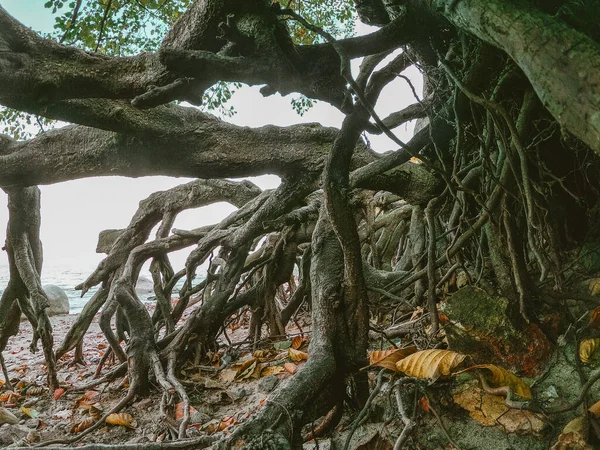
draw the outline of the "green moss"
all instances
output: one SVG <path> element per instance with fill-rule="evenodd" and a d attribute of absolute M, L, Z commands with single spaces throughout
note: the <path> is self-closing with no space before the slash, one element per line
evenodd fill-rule
<path fill-rule="evenodd" d="M 502 297 L 491 297 L 486 292 L 481 289 L 469 286 L 462 289 L 455 293 L 448 302 L 445 303 L 443 310 L 451 319 L 454 323 L 458 323 L 468 330 L 474 329 L 483 334 L 497 336 L 502 335 L 508 337 L 519 335 L 508 318 L 508 313 L 509 303 L 507 299 Z"/>

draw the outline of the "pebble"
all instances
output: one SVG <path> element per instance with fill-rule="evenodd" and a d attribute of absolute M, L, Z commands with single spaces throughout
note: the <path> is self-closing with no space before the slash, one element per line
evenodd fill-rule
<path fill-rule="evenodd" d="M 259 388 L 262 392 L 269 393 L 273 391 L 279 382 L 279 379 L 274 375 L 270 375 L 263 377 L 259 382 Z"/>

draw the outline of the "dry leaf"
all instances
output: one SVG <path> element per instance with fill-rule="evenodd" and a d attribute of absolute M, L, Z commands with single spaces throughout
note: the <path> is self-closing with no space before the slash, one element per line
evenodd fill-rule
<path fill-rule="evenodd" d="M 184 418 L 185 406 L 184 402 L 181 402 L 176 405 L 175 410 L 175 419 L 178 420 Z M 194 408 L 190 406 L 190 410 L 189 412 L 190 416 L 198 411 Z"/>
<path fill-rule="evenodd" d="M 430 349 L 417 352 L 410 355 L 401 360 L 396 363 L 396 370 L 404 373 L 408 376 L 416 378 L 428 378 L 434 380 L 442 377 L 451 375 L 452 370 L 458 366 L 466 357 L 466 355 L 447 350 Z"/>
<path fill-rule="evenodd" d="M 65 392 L 65 389 L 63 388 L 59 388 L 55 390 L 53 396 L 55 400 L 59 400 Z"/>
<path fill-rule="evenodd" d="M 297 368 L 296 364 L 290 362 L 286 362 L 284 365 L 284 369 L 289 373 L 291 374 L 295 374 L 297 372 Z"/>
<path fill-rule="evenodd" d="M 600 328 L 600 307 L 596 307 L 590 314 L 590 326 L 594 328 Z"/>
<path fill-rule="evenodd" d="M 1 401 L 5 403 L 15 403 L 21 396 L 22 395 L 16 392 L 8 391 L 0 395 L 0 401 Z"/>
<path fill-rule="evenodd" d="M 88 413 L 93 419 L 98 420 L 102 417 L 103 413 L 103 411 L 99 406 L 93 405 L 88 409 Z"/>
<path fill-rule="evenodd" d="M 253 373 L 257 370 L 258 360 L 253 357 L 241 364 L 235 377 L 235 380 L 240 381 L 249 378 L 255 374 Z"/>
<path fill-rule="evenodd" d="M 382 350 L 376 350 L 369 353 L 369 361 L 370 365 L 364 368 L 375 366 L 383 367 L 396 372 L 396 363 L 407 356 L 416 352 L 417 350 L 416 346 L 411 346 L 406 348 Z"/>
<path fill-rule="evenodd" d="M 31 385 L 26 389 L 25 394 L 27 396 L 36 396 L 44 393 L 45 389 L 43 387 L 35 385 Z"/>
<path fill-rule="evenodd" d="M 134 429 L 136 428 L 133 423 L 134 419 L 131 414 L 123 413 L 113 413 L 108 416 L 105 420 L 106 423 L 112 425 L 123 426 Z"/>
<path fill-rule="evenodd" d="M 532 399 L 532 395 L 529 386 L 522 380 L 510 372 L 498 366 L 490 364 L 480 364 L 468 368 L 456 373 L 461 373 L 479 369 L 485 369 L 485 378 L 490 387 L 495 388 L 508 387 L 521 398 L 527 400 Z"/>
<path fill-rule="evenodd" d="M 88 417 L 81 422 L 74 426 L 71 431 L 74 433 L 79 433 L 84 431 L 92 426 L 96 422 L 94 418 L 90 417 Z"/>
<path fill-rule="evenodd" d="M 273 366 L 268 366 L 263 368 L 261 372 L 260 376 L 263 377 L 270 375 L 276 375 L 282 372 L 285 369 L 281 366 L 277 365 Z"/>
<path fill-rule="evenodd" d="M 426 397 L 421 397 L 419 401 L 419 405 L 424 412 L 430 413 L 430 410 L 428 401 Z"/>
<path fill-rule="evenodd" d="M 20 411 L 26 416 L 30 418 L 35 419 L 39 416 L 39 414 L 36 410 L 25 407 L 21 406 L 23 407 L 20 407 Z"/>
<path fill-rule="evenodd" d="M 303 344 L 304 342 L 304 339 L 300 336 L 296 336 L 292 339 L 291 348 L 298 350 Z"/>
<path fill-rule="evenodd" d="M 581 341 L 579 347 L 579 354 L 580 358 L 583 363 L 588 363 L 593 355 L 599 347 L 600 343 L 600 338 L 593 339 L 586 339 Z"/>
<path fill-rule="evenodd" d="M 590 280 L 589 285 L 589 292 L 592 296 L 600 294 L 600 278 L 595 278 Z"/>
<path fill-rule="evenodd" d="M 600 418 L 600 401 L 599 401 L 590 406 L 588 410 L 588 411 L 593 414 L 596 418 Z"/>
<path fill-rule="evenodd" d="M 297 362 L 303 361 L 308 359 L 308 353 L 294 349 L 290 347 L 289 349 L 288 347 L 288 353 L 291 360 Z"/>

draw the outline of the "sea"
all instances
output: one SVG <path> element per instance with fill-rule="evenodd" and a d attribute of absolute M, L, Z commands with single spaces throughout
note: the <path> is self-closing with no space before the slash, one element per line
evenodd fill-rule
<path fill-rule="evenodd" d="M 55 285 L 63 289 L 69 298 L 70 308 L 70 314 L 78 314 L 92 297 L 99 287 L 91 288 L 85 295 L 81 296 L 81 292 L 73 288 L 84 281 L 95 270 L 95 265 L 88 265 L 76 267 L 71 263 L 65 264 L 60 264 L 44 265 L 42 272 L 42 285 Z M 0 264 L 0 295 L 4 290 L 9 280 L 9 269 L 8 264 Z M 154 294 L 150 292 L 142 294 L 138 293 L 138 297 L 144 302 L 154 302 Z M 145 278 L 151 280 L 149 272 L 142 271 L 140 276 Z M 174 294 L 178 292 L 176 287 Z M 179 286 L 183 281 L 181 279 Z"/>

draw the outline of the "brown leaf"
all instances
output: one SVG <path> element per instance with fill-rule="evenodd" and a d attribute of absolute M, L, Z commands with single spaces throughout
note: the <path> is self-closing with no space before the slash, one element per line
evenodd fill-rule
<path fill-rule="evenodd" d="M 105 420 L 106 423 L 112 425 L 123 426 L 134 429 L 136 428 L 133 423 L 134 419 L 132 415 L 127 413 L 113 413 L 108 416 Z"/>
<path fill-rule="evenodd" d="M 590 325 L 591 327 L 599 329 L 600 327 L 600 307 L 596 307 L 590 314 Z"/>
<path fill-rule="evenodd" d="M 103 410 L 96 404 L 97 405 L 91 405 L 89 409 L 88 410 L 88 414 L 97 421 L 101 418 L 103 414 Z"/>
<path fill-rule="evenodd" d="M 532 395 L 529 386 L 522 380 L 510 372 L 500 367 L 490 364 L 480 364 L 467 368 L 456 373 L 461 373 L 479 369 L 485 369 L 485 378 L 488 384 L 493 388 L 508 387 L 521 398 L 527 400 L 532 399 Z"/>
<path fill-rule="evenodd" d="M 92 426 L 96 421 L 93 417 L 88 417 L 81 422 L 77 424 L 73 427 L 71 431 L 74 433 L 79 433 L 84 431 Z"/>
<path fill-rule="evenodd" d="M 383 367 L 396 372 L 396 363 L 407 356 L 416 352 L 417 350 L 416 346 L 407 347 L 398 349 L 376 350 L 369 353 L 369 359 L 370 365 L 364 368 L 375 366 Z"/>
<path fill-rule="evenodd" d="M 291 348 L 298 350 L 302 345 L 304 341 L 302 337 L 300 336 L 295 336 L 292 340 Z"/>
<path fill-rule="evenodd" d="M 252 377 L 257 367 L 258 362 L 257 358 L 253 357 L 242 363 L 238 370 L 234 380 L 240 381 Z"/>
<path fill-rule="evenodd" d="M 466 355 L 447 350 L 430 349 L 417 352 L 410 355 L 401 360 L 396 363 L 396 370 L 402 372 L 411 377 L 436 380 L 437 378 L 451 375 L 453 369 L 457 367 L 466 357 Z"/>
<path fill-rule="evenodd" d="M 308 359 L 308 353 L 294 349 L 290 347 L 289 349 L 288 347 L 288 353 L 291 360 L 297 362 L 303 361 Z"/>
<path fill-rule="evenodd" d="M 588 363 L 593 355 L 596 351 L 600 345 L 600 338 L 593 339 L 586 339 L 581 341 L 579 345 L 579 354 L 580 358 L 583 363 Z"/>
<path fill-rule="evenodd" d="M 286 362 L 284 365 L 284 369 L 289 373 L 291 374 L 295 374 L 297 372 L 297 368 L 296 364 L 290 362 Z"/>
<path fill-rule="evenodd" d="M 55 390 L 53 396 L 55 400 L 59 400 L 65 392 L 65 389 L 63 388 L 59 388 Z"/>

